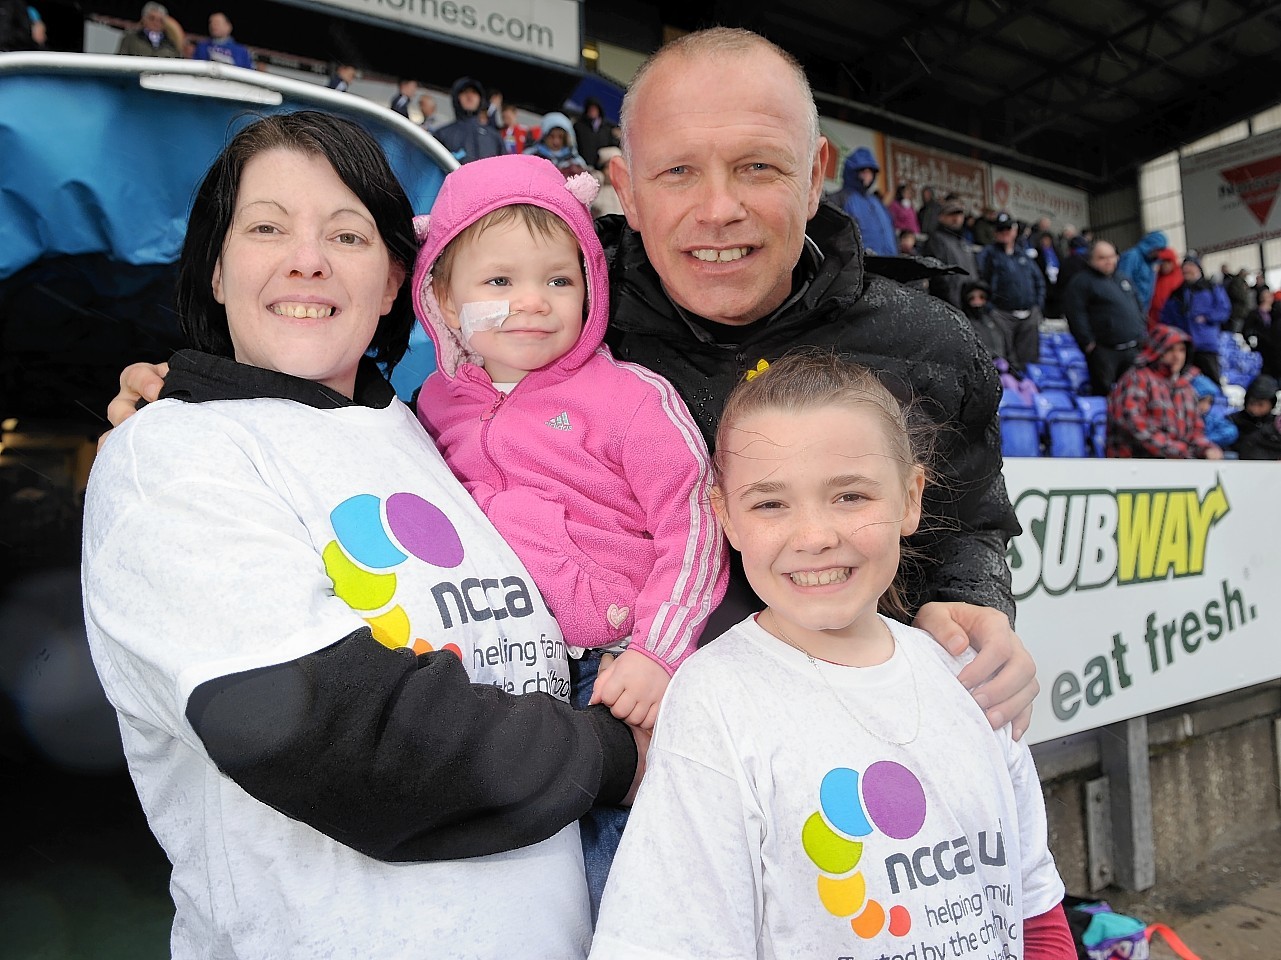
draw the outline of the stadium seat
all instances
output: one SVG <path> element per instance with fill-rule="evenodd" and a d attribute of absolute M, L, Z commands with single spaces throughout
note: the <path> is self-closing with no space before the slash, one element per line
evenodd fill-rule
<path fill-rule="evenodd" d="M 1071 385 L 1061 369 L 1058 365 L 1028 363 L 1025 368 L 1026 375 L 1037 385 L 1039 390 L 1060 390 L 1071 391 Z"/>
<path fill-rule="evenodd" d="M 1045 390 L 1036 398 L 1036 409 L 1043 423 L 1049 452 L 1052 457 L 1083 458 L 1088 456 L 1086 432 L 1087 422 L 1072 395 L 1064 391 Z"/>
<path fill-rule="evenodd" d="M 1106 444 L 1107 406 L 1106 398 L 1094 396 L 1081 396 L 1076 399 L 1078 407 L 1082 414 L 1088 427 L 1091 451 L 1094 457 L 1105 457 Z"/>
<path fill-rule="evenodd" d="M 999 415 L 1002 440 L 1002 454 L 1006 457 L 1039 457 L 1041 453 L 1041 423 L 1036 411 L 1033 407 L 1016 404 L 1003 404 Z"/>

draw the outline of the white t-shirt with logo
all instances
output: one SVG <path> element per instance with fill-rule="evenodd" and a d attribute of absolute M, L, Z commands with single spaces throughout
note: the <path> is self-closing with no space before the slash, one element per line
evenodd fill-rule
<path fill-rule="evenodd" d="M 896 642 L 892 658 L 877 667 L 855 668 L 816 662 L 771 636 L 750 617 L 695 654 L 674 677 L 664 700 L 641 788 L 607 886 L 591 958 L 710 958 L 978 960 L 1022 956 L 1021 920 L 1045 913 L 1061 901 L 1064 889 L 1047 846 L 1043 798 L 1029 750 L 1005 729 L 995 732 L 954 676 L 963 665 L 922 632 L 888 620 Z"/>
<path fill-rule="evenodd" d="M 320 409 L 268 398 L 190 403 L 162 399 L 117 429 L 95 464 L 87 498 L 84 591 L 91 649 L 106 692 L 118 712 L 127 760 L 151 827 L 173 863 L 171 890 L 177 908 L 171 944 L 174 957 L 327 960 L 331 958 L 582 958 L 591 934 L 577 824 L 546 840 L 511 852 L 448 862 L 380 862 L 260 802 L 215 768 L 186 716 L 189 698 L 203 682 L 305 658 L 368 625 L 386 647 L 454 651 L 476 683 L 567 699 L 568 675 L 562 636 L 528 573 L 451 474 L 411 411 L 402 404 Z M 297 723 L 308 722 L 306 703 L 299 703 Z"/>

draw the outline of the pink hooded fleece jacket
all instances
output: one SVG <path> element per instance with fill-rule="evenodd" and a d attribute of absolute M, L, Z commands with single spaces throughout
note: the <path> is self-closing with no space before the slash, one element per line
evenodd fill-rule
<path fill-rule="evenodd" d="M 417 315 L 436 345 L 439 365 L 420 391 L 417 413 L 452 469 L 529 570 L 570 645 L 597 649 L 631 636 L 630 648 L 648 655 L 671 673 L 694 648 L 703 622 L 724 593 L 727 578 L 724 542 L 710 506 L 710 464 L 705 444 L 682 399 L 665 379 L 638 365 L 615 360 L 603 343 L 609 304 L 606 261 L 587 208 L 596 183 L 588 174 L 568 180 L 549 162 L 536 156 L 510 155 L 468 163 L 448 175 L 435 202 L 412 282 Z M 579 340 L 563 357 L 525 376 L 506 396 L 494 387 L 480 360 L 443 320 L 432 286 L 431 268 L 443 249 L 464 229 L 497 208 L 527 203 L 549 210 L 567 224 L 580 246 L 585 270 L 587 314 Z"/>

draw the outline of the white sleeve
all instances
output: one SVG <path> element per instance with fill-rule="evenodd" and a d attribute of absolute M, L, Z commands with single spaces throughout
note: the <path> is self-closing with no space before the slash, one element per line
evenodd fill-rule
<path fill-rule="evenodd" d="M 695 700 L 705 695 L 698 686 L 681 688 L 679 672 L 665 700 L 654 743 L 649 752 L 644 780 L 610 874 L 591 954 L 592 960 L 679 958 L 755 958 L 762 916 L 761 849 L 764 819 L 714 719 Z"/>
<path fill-rule="evenodd" d="M 1008 726 L 998 734 L 1006 738 L 1006 752 L 1019 820 L 1024 920 L 1042 915 L 1063 901 L 1065 889 L 1048 846 L 1048 829 L 1043 795 L 1039 779 L 1030 750 L 1026 743 L 1012 740 Z"/>

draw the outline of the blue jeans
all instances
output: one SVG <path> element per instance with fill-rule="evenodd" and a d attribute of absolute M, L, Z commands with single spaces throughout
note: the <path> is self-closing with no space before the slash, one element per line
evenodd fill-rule
<path fill-rule="evenodd" d="M 581 841 L 591 904 L 591 912 L 593 927 L 598 916 L 603 890 L 629 815 L 629 807 L 597 805 L 579 820 Z M 588 705 L 600 665 L 602 650 L 588 650 L 581 659 L 570 658 L 569 665 L 572 685 L 571 702 L 576 709 L 585 709 Z"/>

